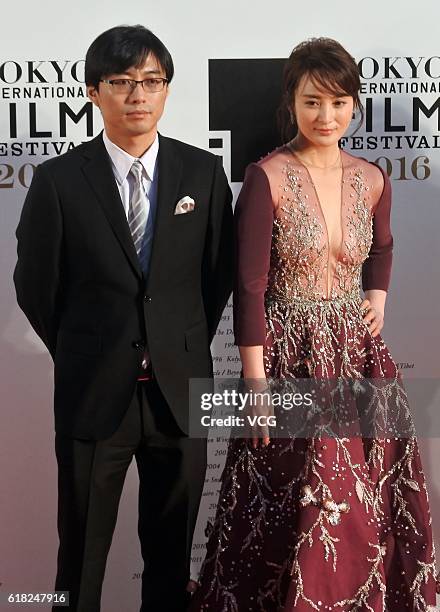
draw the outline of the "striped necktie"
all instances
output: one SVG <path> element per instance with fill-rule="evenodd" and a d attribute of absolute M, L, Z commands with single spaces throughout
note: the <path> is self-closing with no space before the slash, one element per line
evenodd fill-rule
<path fill-rule="evenodd" d="M 130 170 L 130 174 L 134 177 L 135 181 L 133 192 L 130 200 L 128 214 L 128 221 L 135 248 L 140 262 L 141 269 L 146 273 L 146 251 L 144 237 L 147 222 L 149 207 L 150 209 L 149 201 L 142 184 L 142 178 L 143 166 L 139 160 L 135 160 Z M 146 371 L 150 362 L 148 351 L 145 349 L 141 366 L 141 372 L 138 377 L 138 380 L 146 380 L 150 379 L 150 375 L 147 376 Z"/>
<path fill-rule="evenodd" d="M 146 226 L 149 207 L 149 201 L 142 184 L 142 178 L 143 166 L 139 160 L 135 160 L 130 170 L 130 174 L 134 177 L 135 181 L 132 196 L 130 200 L 128 214 L 128 222 L 136 251 L 141 265 L 141 269 L 145 272 L 146 256 L 145 248 L 143 248 L 145 230 Z"/>

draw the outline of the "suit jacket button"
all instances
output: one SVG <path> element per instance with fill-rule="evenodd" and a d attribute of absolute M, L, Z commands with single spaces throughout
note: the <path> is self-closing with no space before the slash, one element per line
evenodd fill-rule
<path fill-rule="evenodd" d="M 144 345 L 142 341 L 134 341 L 132 344 L 133 347 L 139 350 L 143 350 L 144 349 Z"/>
<path fill-rule="evenodd" d="M 152 300 L 151 296 L 147 295 L 145 295 L 144 298 L 144 302 L 147 302 L 148 303 L 152 301 Z"/>

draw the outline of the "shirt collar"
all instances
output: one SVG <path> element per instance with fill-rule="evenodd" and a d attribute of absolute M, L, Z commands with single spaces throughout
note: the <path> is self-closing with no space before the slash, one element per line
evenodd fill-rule
<path fill-rule="evenodd" d="M 134 161 L 138 159 L 141 163 L 149 180 L 154 181 L 156 170 L 156 165 L 159 146 L 159 140 L 157 132 L 155 139 L 150 147 L 141 157 L 135 158 L 112 142 L 108 137 L 104 129 L 103 136 L 103 141 L 115 172 L 116 179 L 120 185 L 125 181 Z"/>

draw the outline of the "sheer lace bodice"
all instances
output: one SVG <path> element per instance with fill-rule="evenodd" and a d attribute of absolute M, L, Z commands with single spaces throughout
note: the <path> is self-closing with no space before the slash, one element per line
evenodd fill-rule
<path fill-rule="evenodd" d="M 234 297 L 236 339 L 239 344 L 264 344 L 264 301 L 274 299 L 284 301 L 359 298 L 361 277 L 364 289 L 388 289 L 392 252 L 392 238 L 389 225 L 390 209 L 389 179 L 378 167 L 366 161 L 342 152 L 341 206 L 339 216 L 341 242 L 339 252 L 330 249 L 327 226 L 319 198 L 309 171 L 288 147 L 282 147 L 259 162 L 249 166 L 236 210 L 238 273 Z"/>

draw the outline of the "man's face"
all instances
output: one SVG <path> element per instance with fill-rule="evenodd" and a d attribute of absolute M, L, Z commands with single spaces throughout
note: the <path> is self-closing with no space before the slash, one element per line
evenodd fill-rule
<path fill-rule="evenodd" d="M 162 115 L 168 92 L 168 83 L 164 86 L 163 90 L 154 93 L 146 91 L 139 83 L 132 92 L 117 92 L 112 84 L 101 82 L 98 88 L 91 86 L 87 88 L 88 95 L 91 100 L 101 111 L 106 132 L 114 138 L 125 138 L 134 137 L 156 132 L 158 122 Z M 110 74 L 105 76 L 105 80 L 122 79 L 142 80 L 149 78 L 165 78 L 165 72 L 158 62 L 154 55 L 150 54 L 140 68 L 130 68 L 122 74 Z"/>

